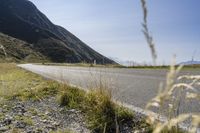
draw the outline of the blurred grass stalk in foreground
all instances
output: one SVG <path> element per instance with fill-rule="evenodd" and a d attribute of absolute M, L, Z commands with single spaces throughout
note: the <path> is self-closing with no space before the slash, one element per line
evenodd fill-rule
<path fill-rule="evenodd" d="M 200 113 L 192 113 L 194 112 L 183 114 L 178 111 L 180 107 L 184 96 L 184 100 L 191 99 L 196 100 L 200 103 L 200 88 L 199 90 L 200 82 L 200 76 L 193 75 L 177 76 L 183 67 L 184 66 L 178 66 L 177 70 L 175 66 L 176 65 L 175 61 L 174 61 L 171 66 L 166 78 L 166 84 L 164 88 L 161 86 L 157 95 L 157 96 L 147 103 L 146 108 L 146 109 L 150 109 L 151 107 L 155 107 L 159 109 L 161 114 L 161 111 L 168 110 L 168 117 L 167 115 L 168 120 L 166 122 L 162 123 L 156 120 L 155 117 L 151 116 L 151 115 L 147 118 L 147 122 L 151 123 L 154 127 L 153 128 L 153 133 L 156 133 L 165 132 L 166 128 L 167 130 L 166 132 L 170 131 L 175 132 L 180 132 L 179 129 L 178 125 L 183 122 L 189 119 L 191 119 L 191 123 L 189 129 L 187 130 L 191 133 L 196 133 L 198 129 L 200 126 Z M 156 65 L 157 54 L 156 52 L 155 45 L 153 41 L 153 37 L 150 35 L 148 25 L 147 19 L 148 13 L 147 4 L 146 0 L 141 0 L 144 18 L 143 17 L 143 22 L 142 27 L 143 25 L 143 32 L 148 44 L 151 51 L 152 56 L 154 65 Z M 167 108 L 165 107 L 166 103 L 168 104 Z M 182 81 L 182 82 L 175 83 L 177 82 L 175 81 Z M 179 92 L 177 93 L 175 95 L 175 92 Z M 185 79 L 184 81 L 181 80 Z"/>

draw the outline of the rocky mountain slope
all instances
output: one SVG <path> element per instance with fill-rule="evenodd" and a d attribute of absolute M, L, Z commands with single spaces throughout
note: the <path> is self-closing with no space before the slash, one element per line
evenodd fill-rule
<path fill-rule="evenodd" d="M 39 52 L 38 52 L 33 49 L 33 45 L 15 38 L 8 36 L 4 34 L 0 33 L 0 62 L 10 61 L 15 62 L 38 62 L 47 61 L 48 59 L 48 58 L 44 56 Z"/>
<path fill-rule="evenodd" d="M 44 56 L 49 58 L 52 62 L 69 62 L 74 63 L 81 62 L 85 62 L 92 63 L 95 59 L 97 63 L 106 63 L 111 64 L 115 62 L 107 58 L 95 51 L 71 33 L 62 27 L 54 24 L 42 13 L 41 13 L 33 3 L 27 0 L 0 0 L 0 32 L 16 38 L 27 42 L 33 45 L 32 50 L 36 51 L 40 53 Z"/>

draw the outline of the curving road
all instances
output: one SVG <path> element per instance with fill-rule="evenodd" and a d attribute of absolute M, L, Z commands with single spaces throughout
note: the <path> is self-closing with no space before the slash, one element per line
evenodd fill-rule
<path fill-rule="evenodd" d="M 100 84 L 107 87 L 112 90 L 113 97 L 117 100 L 121 102 L 125 103 L 129 105 L 133 105 L 140 108 L 144 108 L 147 102 L 154 97 L 157 93 L 159 85 L 162 81 L 164 84 L 167 70 L 161 69 L 135 69 L 113 68 L 98 68 L 78 67 L 56 66 L 32 65 L 34 64 L 24 64 L 19 66 L 25 69 L 41 75 L 48 78 L 69 83 L 83 88 L 87 88 L 87 89 L 96 87 L 100 85 Z M 196 102 L 189 101 L 183 100 L 180 109 L 181 112 L 200 112 L 200 104 Z M 200 75 L 200 69 L 189 69 L 181 72 L 181 74 L 185 74 Z"/>

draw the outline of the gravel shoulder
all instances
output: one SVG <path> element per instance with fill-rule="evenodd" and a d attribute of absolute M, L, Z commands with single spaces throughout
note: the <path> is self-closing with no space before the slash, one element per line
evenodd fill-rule
<path fill-rule="evenodd" d="M 56 102 L 55 98 L 47 98 L 42 101 L 11 101 L 7 101 L 1 102 L 0 111 L 0 132 L 4 132 L 8 133 L 16 131 L 22 133 L 46 133 L 56 131 L 64 132 L 85 133 L 89 133 L 90 131 L 86 126 L 86 122 L 85 122 L 83 113 L 75 109 L 68 109 L 64 107 L 60 107 L 58 103 Z"/>

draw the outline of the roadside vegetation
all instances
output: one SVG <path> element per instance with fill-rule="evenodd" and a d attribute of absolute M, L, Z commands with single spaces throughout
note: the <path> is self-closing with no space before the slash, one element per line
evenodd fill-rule
<path fill-rule="evenodd" d="M 150 125 L 149 125 L 141 118 L 136 118 L 135 114 L 127 108 L 120 106 L 113 102 L 111 93 L 105 88 L 92 89 L 87 92 L 78 88 L 69 86 L 68 85 L 45 79 L 37 75 L 17 67 L 16 64 L 0 64 L 0 72 L 1 76 L 0 89 L 1 104 L 6 101 L 35 101 L 42 102 L 46 99 L 50 98 L 55 97 L 56 102 L 63 108 L 70 109 L 74 109 L 80 111 L 83 115 L 89 129 L 93 132 L 101 133 L 102 132 L 108 133 L 119 132 L 128 130 L 130 131 L 134 130 L 134 131 L 138 130 L 151 131 Z M 25 123 L 30 125 L 33 124 L 33 120 L 31 118 L 21 117 L 18 116 L 17 119 L 21 119 Z M 33 107 L 32 113 L 37 114 Z M 4 115 L 2 113 L 2 120 Z M 41 117 L 47 117 L 46 115 Z"/>
<path fill-rule="evenodd" d="M 101 133 L 111 133 L 115 132 L 118 133 L 124 131 L 124 132 L 128 131 L 149 133 L 153 132 L 153 128 L 157 130 L 158 127 L 153 127 L 159 123 L 157 120 L 156 124 L 149 121 L 145 121 L 144 117 L 138 117 L 135 113 L 128 109 L 113 102 L 111 93 L 108 89 L 104 88 L 93 89 L 86 92 L 78 88 L 69 86 L 68 85 L 49 80 L 37 75 L 17 67 L 16 64 L 0 64 L 0 71 L 1 77 L 0 90 L 1 104 L 6 101 L 35 101 L 42 102 L 46 99 L 54 97 L 56 102 L 60 107 L 68 109 L 68 110 L 73 109 L 80 111 L 83 115 L 88 127 L 92 132 Z M 159 132 L 166 133 L 183 133 L 183 131 L 173 125 L 169 130 L 165 125 Z M 20 120 L 28 125 L 34 125 L 32 118 L 24 116 L 17 116 L 16 119 Z M 30 110 L 33 114 L 39 114 L 36 112 L 33 106 Z M 5 114 L 1 114 L 0 119 L 3 120 Z M 65 132 L 62 130 L 54 130 L 54 132 Z M 147 120 L 151 120 L 154 118 L 149 116 Z M 41 115 L 42 119 L 43 118 L 49 117 Z M 155 105 L 150 102 L 149 105 Z M 66 132 L 72 132 L 70 131 L 66 130 Z M 16 128 L 14 131 L 18 131 Z M 156 120 L 154 119 L 154 123 Z"/>
<path fill-rule="evenodd" d="M 108 68 L 122 68 L 137 69 L 169 69 L 170 65 L 155 65 L 157 66 L 149 65 L 133 65 L 127 66 L 119 64 L 107 64 L 103 65 L 99 64 L 94 64 L 90 63 L 92 64 L 86 63 L 49 63 L 45 62 L 47 63 L 34 63 L 37 64 L 42 65 L 61 66 L 76 67 L 90 67 L 105 68 L 105 67 Z M 200 65 L 187 65 L 182 68 L 183 70 L 188 69 L 200 69 Z M 176 67 L 180 65 L 175 65 Z"/>
<path fill-rule="evenodd" d="M 40 100 L 45 97 L 49 95 L 56 94 L 57 92 L 57 83 L 52 81 L 46 80 L 43 78 L 37 75 L 23 70 L 19 68 L 17 68 L 16 64 L 9 64 L 5 63 L 0 65 L 1 82 L 0 89 L 0 96 L 4 98 L 5 99 L 14 99 L 27 100 L 29 99 Z"/>

